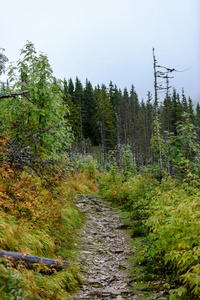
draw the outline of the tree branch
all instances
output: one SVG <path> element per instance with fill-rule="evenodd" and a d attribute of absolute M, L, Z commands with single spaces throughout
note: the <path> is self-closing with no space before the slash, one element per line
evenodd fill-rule
<path fill-rule="evenodd" d="M 30 93 L 30 91 L 29 90 L 25 90 L 25 91 L 13 93 L 10 94 L 0 95 L 0 99 L 8 98 L 15 97 L 21 95 L 26 95 Z"/>

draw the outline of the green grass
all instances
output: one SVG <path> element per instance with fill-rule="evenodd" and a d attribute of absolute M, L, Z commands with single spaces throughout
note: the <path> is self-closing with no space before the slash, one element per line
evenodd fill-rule
<path fill-rule="evenodd" d="M 26 299 L 35 300 L 39 299 L 58 300 L 65 300 L 69 298 L 70 293 L 74 292 L 79 284 L 82 282 L 80 271 L 77 265 L 73 263 L 76 259 L 77 251 L 77 235 L 83 223 L 83 218 L 75 204 L 74 196 L 79 193 L 93 193 L 97 190 L 94 180 L 90 179 L 84 171 L 80 173 L 64 176 L 58 173 L 46 174 L 46 178 L 42 179 L 35 176 L 31 176 L 27 173 L 14 172 L 8 165 L 0 167 L 0 249 L 8 251 L 12 251 L 44 257 L 66 260 L 72 262 L 66 269 L 51 273 L 44 268 L 26 269 L 22 263 L 15 264 L 5 259 L 0 259 L 0 299 L 5 300 L 21 300 Z"/>

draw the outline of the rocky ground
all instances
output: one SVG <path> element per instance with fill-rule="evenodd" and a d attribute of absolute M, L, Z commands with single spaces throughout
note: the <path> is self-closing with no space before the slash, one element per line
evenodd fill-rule
<path fill-rule="evenodd" d="M 128 271 L 129 267 L 128 258 L 132 255 L 134 255 L 134 250 L 131 246 L 131 239 L 124 229 L 125 227 L 119 214 L 115 209 L 98 197 L 93 195 L 78 195 L 78 207 L 83 212 L 87 219 L 84 228 L 83 228 L 80 246 L 80 254 L 79 261 L 82 268 L 82 272 L 84 283 L 77 294 L 73 298 L 74 300 L 85 299 L 107 299 L 115 299 L 119 300 L 126 299 L 144 299 L 145 296 L 135 291 L 128 286 L 129 282 Z"/>

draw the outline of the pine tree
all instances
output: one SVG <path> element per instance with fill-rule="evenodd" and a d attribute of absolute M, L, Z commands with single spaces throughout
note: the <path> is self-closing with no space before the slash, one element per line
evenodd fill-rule
<path fill-rule="evenodd" d="M 83 135 L 85 139 L 90 139 L 93 145 L 98 145 L 100 142 L 100 134 L 98 126 L 97 113 L 97 105 L 95 96 L 94 91 L 92 85 L 90 81 L 86 80 L 86 84 L 83 93 L 82 109 L 83 117 Z"/>
<path fill-rule="evenodd" d="M 68 85 L 68 84 L 65 78 L 64 77 L 63 84 L 63 91 L 65 96 L 67 96 L 69 94 Z"/>
<path fill-rule="evenodd" d="M 192 124 L 189 113 L 184 112 L 182 117 L 183 121 L 179 122 L 178 126 L 177 127 L 177 132 L 178 134 L 176 138 L 176 152 L 174 158 L 174 160 L 179 169 L 179 175 L 184 179 L 189 182 L 191 179 L 191 174 L 199 174 L 200 168 L 200 147 L 198 142 L 197 141 L 197 135 L 195 125 Z"/>
<path fill-rule="evenodd" d="M 197 129 L 197 139 L 200 143 L 200 104 L 198 103 L 197 102 L 196 109 L 196 113 L 194 119 L 194 123 Z"/>
<path fill-rule="evenodd" d="M 101 135 L 102 149 L 103 149 L 104 163 L 106 162 L 106 156 L 109 150 L 114 149 L 114 148 L 116 144 L 116 136 L 115 119 L 113 113 L 113 107 L 110 101 L 106 86 L 103 84 L 100 90 L 98 87 L 96 91 L 98 110 L 98 118 Z"/>
<path fill-rule="evenodd" d="M 72 79 L 70 78 L 68 82 L 68 92 L 71 96 L 73 103 L 74 101 L 74 84 Z"/>
<path fill-rule="evenodd" d="M 195 123 L 195 119 L 193 107 L 192 99 L 189 97 L 188 100 L 188 110 L 190 117 L 191 122 L 194 124 Z"/>
<path fill-rule="evenodd" d="M 73 84 L 72 80 L 69 80 L 70 84 L 68 85 L 67 81 L 64 78 L 63 85 L 63 100 L 66 104 L 69 110 L 69 113 L 65 116 L 65 120 L 66 118 L 68 123 L 71 127 L 75 140 L 80 136 L 79 115 L 79 113 L 78 109 L 73 100 L 74 96 L 72 95 L 74 94 L 73 89 Z M 72 94 L 69 93 L 69 86 L 72 86 L 71 87 L 71 92 Z"/>
<path fill-rule="evenodd" d="M 80 141 L 83 141 L 84 137 L 83 136 L 83 115 L 82 111 L 83 93 L 83 87 L 81 81 L 76 76 L 75 88 L 73 98 L 73 100 L 76 106 L 79 113 L 79 129 L 80 135 L 79 137 Z"/>
<path fill-rule="evenodd" d="M 177 90 L 173 89 L 172 100 L 172 112 L 171 125 L 172 131 L 176 136 L 177 134 L 177 128 L 176 128 L 178 121 L 179 123 L 182 119 L 182 106 L 180 101 L 179 94 L 175 91 Z"/>
<path fill-rule="evenodd" d="M 140 115 L 140 106 L 137 93 L 136 94 L 135 89 L 133 85 L 131 86 L 130 95 L 129 109 L 130 127 L 130 137 L 129 137 L 131 149 L 133 154 L 134 159 L 134 163 L 141 163 L 141 159 L 142 145 L 144 141 L 144 132 L 143 121 Z"/>
<path fill-rule="evenodd" d="M 188 113 L 188 105 L 186 97 L 184 91 L 183 87 L 182 89 L 182 99 L 181 103 L 182 107 L 182 112 Z M 184 115 L 183 113 L 182 115 Z"/>
<path fill-rule="evenodd" d="M 163 133 L 165 131 L 171 132 L 173 128 L 172 123 L 172 102 L 171 97 L 167 94 L 164 99 L 162 108 L 161 109 L 161 115 L 162 125 L 162 129 Z"/>

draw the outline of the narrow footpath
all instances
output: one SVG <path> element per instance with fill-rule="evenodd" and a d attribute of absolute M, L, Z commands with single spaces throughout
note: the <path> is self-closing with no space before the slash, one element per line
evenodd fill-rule
<path fill-rule="evenodd" d="M 79 246 L 80 250 L 80 254 L 79 261 L 82 267 L 82 272 L 84 283 L 80 288 L 77 294 L 73 298 L 74 300 L 85 299 L 107 299 L 115 299 L 119 300 L 126 299 L 144 299 L 144 295 L 129 288 L 128 284 L 129 280 L 128 275 L 128 267 L 129 269 L 128 258 L 132 255 L 134 255 L 134 249 L 131 248 L 131 239 L 126 232 L 120 215 L 118 212 L 107 203 L 100 198 L 94 195 L 78 195 L 78 206 L 87 219 L 84 227 L 82 231 L 81 242 Z"/>

